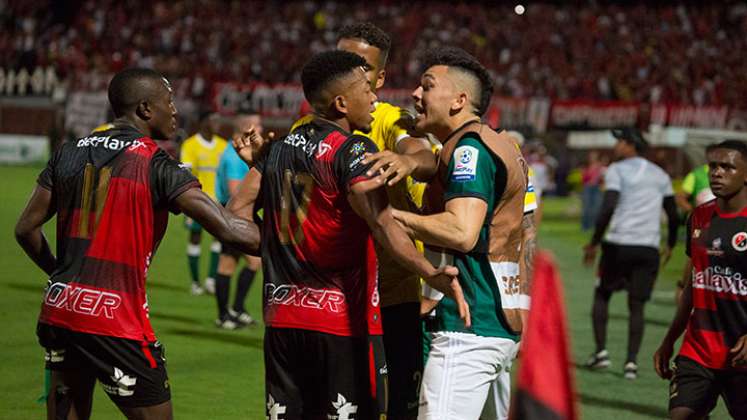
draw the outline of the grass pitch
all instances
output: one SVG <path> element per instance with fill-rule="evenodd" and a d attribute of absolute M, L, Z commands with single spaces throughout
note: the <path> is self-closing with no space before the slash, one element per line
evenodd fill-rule
<path fill-rule="evenodd" d="M 169 228 L 150 269 L 148 286 L 151 320 L 157 335 L 165 346 L 175 415 L 179 419 L 264 419 L 264 376 L 262 346 L 263 326 L 230 332 L 215 328 L 216 304 L 212 296 L 191 297 L 185 252 L 187 234 L 179 217 L 171 217 Z M 28 419 L 44 417 L 44 405 L 35 401 L 42 393 L 44 383 L 43 352 L 36 342 L 35 329 L 45 278 L 44 274 L 32 264 L 15 242 L 13 232 L 15 222 L 31 191 L 41 167 L 0 167 L 0 189 L 4 202 L 0 209 L 0 267 L 0 290 L 4 299 L 0 312 L 2 362 L 0 369 L 0 419 Z M 652 300 L 646 309 L 646 329 L 639 359 L 640 377 L 635 381 L 627 381 L 622 376 L 627 336 L 626 294 L 615 294 L 611 306 L 608 344 L 613 364 L 606 372 L 593 372 L 577 367 L 575 373 L 581 413 L 585 419 L 661 419 L 667 416 L 668 384 L 656 377 L 652 367 L 652 356 L 674 313 L 673 293 L 674 283 L 681 274 L 684 258 L 684 247 L 680 243 L 670 264 L 661 272 Z M 540 232 L 540 246 L 553 251 L 563 276 L 575 366 L 581 366 L 594 348 L 589 314 L 594 283 L 594 271 L 581 266 L 581 248 L 591 234 L 580 232 L 573 199 L 548 199 Z M 97 385 L 92 418 L 97 419 L 124 418 Z M 257 276 L 248 299 L 248 307 L 251 315 L 260 316 L 261 276 Z M 711 419 L 729 418 L 720 401 Z M 208 241 L 203 240 L 203 274 L 207 270 Z M 53 244 L 54 230 L 51 223 L 44 229 Z"/>

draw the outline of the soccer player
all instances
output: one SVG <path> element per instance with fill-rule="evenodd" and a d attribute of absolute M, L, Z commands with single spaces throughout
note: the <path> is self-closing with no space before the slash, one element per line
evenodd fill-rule
<path fill-rule="evenodd" d="M 218 318 L 215 324 L 221 328 L 229 330 L 256 323 L 245 308 L 245 300 L 255 275 L 261 264 L 261 258 L 249 255 L 243 255 L 246 265 L 239 273 L 232 309 L 228 307 L 230 284 L 230 278 L 233 274 L 242 255 L 225 243 L 223 244 L 215 278 L 215 294 L 218 307 Z M 218 166 L 216 191 L 219 202 L 223 205 L 227 204 L 231 196 L 235 195 L 241 181 L 249 170 L 248 166 L 239 156 L 234 148 L 229 144 L 222 155 Z M 235 116 L 233 120 L 233 138 L 236 139 L 253 129 L 261 137 L 263 130 L 261 116 L 255 112 Z"/>
<path fill-rule="evenodd" d="M 663 341 L 654 356 L 654 367 L 660 378 L 671 379 L 669 409 L 670 418 L 677 420 L 705 418 L 715 406 L 719 395 L 723 398 L 729 412 L 734 419 L 747 418 L 747 326 L 747 260 L 744 255 L 747 249 L 747 145 L 740 141 L 728 140 L 707 148 L 710 186 L 716 198 L 695 208 L 688 221 L 686 251 L 692 265 L 691 280 L 686 283 L 674 318 Z M 685 331 L 685 335 L 673 370 L 669 365 L 675 343 Z"/>
<path fill-rule="evenodd" d="M 387 416 L 391 419 L 410 419 L 417 417 L 418 393 L 423 367 L 420 315 L 420 302 L 421 286 L 420 279 L 411 267 L 402 266 L 377 244 L 384 339 L 388 374 L 389 400 Z M 424 184 L 416 182 L 430 179 L 436 172 L 436 158 L 427 140 L 410 136 L 407 129 L 412 125 L 412 118 L 407 111 L 385 102 L 378 101 L 374 103 L 373 120 L 368 130 L 355 132 L 371 139 L 380 151 L 371 162 L 376 162 L 368 174 L 380 173 L 379 179 L 385 187 L 390 203 L 394 209 L 417 211 L 421 204 Z M 364 58 L 366 62 L 366 74 L 373 94 L 384 85 L 386 76 L 386 64 L 391 45 L 390 37 L 383 30 L 368 22 L 345 25 L 338 33 L 337 49 L 354 53 Z M 315 116 L 311 114 L 295 123 L 290 132 L 313 120 Z"/>
<path fill-rule="evenodd" d="M 625 379 L 636 379 L 638 375 L 637 355 L 640 348 L 644 330 L 644 304 L 650 297 L 660 264 L 660 215 L 663 206 L 668 218 L 668 233 L 667 244 L 661 251 L 665 265 L 677 241 L 678 217 L 670 178 L 661 168 L 640 156 L 646 149 L 647 143 L 638 130 L 631 128 L 611 131 L 617 140 L 613 153 L 618 161 L 610 165 L 604 176 L 605 192 L 592 240 L 584 248 L 584 264 L 589 265 L 594 263 L 598 247 L 602 244 L 602 255 L 599 262 L 599 279 L 595 288 L 592 312 L 592 319 L 596 350 L 586 363 L 587 367 L 594 369 L 608 368 L 611 364 L 606 346 L 606 334 L 609 301 L 613 292 L 625 289 L 628 293 L 628 308 L 630 313 L 627 357 L 623 369 Z"/>
<path fill-rule="evenodd" d="M 200 184 L 194 176 L 156 146 L 154 139 L 168 139 L 176 129 L 176 113 L 170 84 L 158 72 L 146 69 L 127 69 L 114 76 L 108 88 L 109 101 L 116 118 L 111 128 L 62 145 L 39 176 L 38 183 L 16 226 L 16 238 L 27 254 L 50 278 L 44 295 L 37 331 L 40 343 L 45 349 L 47 367 L 52 371 L 50 395 L 47 400 L 48 419 L 90 418 L 94 383 L 98 379 L 110 398 L 129 419 L 171 419 L 172 411 L 163 347 L 157 340 L 149 321 L 145 284 L 148 267 L 165 232 L 169 213 L 183 212 L 198 221 L 219 238 L 245 252 L 256 251 L 259 243 L 259 227 L 230 214 L 200 190 Z M 57 253 L 53 253 L 43 234 L 42 225 L 57 215 Z"/>
<path fill-rule="evenodd" d="M 199 131 L 191 137 L 185 139 L 181 147 L 180 156 L 181 162 L 186 165 L 199 180 L 205 193 L 216 201 L 216 179 L 219 160 L 227 145 L 227 141 L 218 135 L 219 125 L 219 116 L 211 111 L 201 114 L 199 121 Z M 208 272 L 204 289 L 200 286 L 199 273 L 199 263 L 201 251 L 201 238 L 202 226 L 187 216 L 185 225 L 189 231 L 187 253 L 189 269 L 192 282 L 190 291 L 194 295 L 200 295 L 206 291 L 213 294 L 215 290 L 215 278 L 220 252 L 220 244 L 217 240 L 212 242 L 210 248 L 211 253 Z"/>
<path fill-rule="evenodd" d="M 455 302 L 446 296 L 436 306 L 436 324 L 421 389 L 419 419 L 461 418 L 466 419 L 487 419 L 508 418 L 509 393 L 503 372 L 512 362 L 528 303 L 528 286 L 519 275 L 525 193 L 527 188 L 527 166 L 512 138 L 504 131 L 496 132 L 480 122 L 492 96 L 493 85 L 485 68 L 472 56 L 459 48 L 443 48 L 428 52 L 420 85 L 413 93 L 417 114 L 416 129 L 432 134 L 443 143 L 437 177 L 426 188 L 425 203 L 429 216 L 394 210 L 394 215 L 412 235 L 430 247 L 445 248 L 459 270 L 459 280 L 469 307 L 472 321 L 469 327 L 460 322 Z"/>
<path fill-rule="evenodd" d="M 418 252 L 410 239 L 392 218 L 386 194 L 375 180 L 365 175 L 370 166 L 362 163 L 365 154 L 377 151 L 376 145 L 366 137 L 350 133 L 355 130 L 369 131 L 376 97 L 365 75 L 366 61 L 360 56 L 346 51 L 329 51 L 314 56 L 301 71 L 304 94 L 315 109 L 315 118 L 273 144 L 265 161 L 260 161 L 251 171 L 261 173 L 261 188 L 257 202 L 264 210 L 262 252 L 263 258 L 267 416 L 283 413 L 287 418 L 343 418 L 354 413 L 357 418 L 377 418 L 385 413 L 383 379 L 386 369 L 380 349 L 382 330 L 374 237 L 401 265 L 412 267 L 415 273 L 455 297 L 459 304 L 463 321 L 469 323 L 468 311 L 455 276 L 457 271 L 453 266 L 438 271 Z M 230 208 L 245 198 L 238 196 Z M 244 157 L 242 146 L 237 151 Z"/>

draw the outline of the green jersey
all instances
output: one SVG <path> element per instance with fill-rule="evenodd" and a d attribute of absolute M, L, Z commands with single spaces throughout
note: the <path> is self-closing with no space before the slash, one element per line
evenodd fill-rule
<path fill-rule="evenodd" d="M 503 162 L 480 140 L 469 134 L 458 141 L 446 173 L 444 197 L 444 201 L 456 198 L 472 197 L 484 200 L 487 204 L 487 210 L 476 246 L 473 250 L 467 253 L 452 251 L 455 265 L 459 270 L 459 280 L 471 313 L 472 326 L 468 330 L 460 318 L 455 301 L 444 297 L 437 307 L 435 329 L 439 331 L 449 331 L 471 333 L 481 336 L 506 338 L 518 341 L 519 337 L 508 326 L 502 307 L 500 286 L 493 273 L 488 253 L 488 244 L 490 232 L 490 222 L 497 204 L 506 188 L 507 180 L 507 169 Z"/>

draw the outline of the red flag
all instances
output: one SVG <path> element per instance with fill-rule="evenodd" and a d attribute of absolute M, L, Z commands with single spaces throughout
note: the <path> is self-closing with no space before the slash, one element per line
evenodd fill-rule
<path fill-rule="evenodd" d="M 531 293 L 531 308 L 521 347 L 521 361 L 518 380 L 518 388 L 514 395 L 511 419 L 516 420 L 574 420 L 579 417 L 575 403 L 575 388 L 570 357 L 568 333 L 562 288 L 557 268 L 551 256 L 541 251 L 535 259 L 534 277 Z"/>

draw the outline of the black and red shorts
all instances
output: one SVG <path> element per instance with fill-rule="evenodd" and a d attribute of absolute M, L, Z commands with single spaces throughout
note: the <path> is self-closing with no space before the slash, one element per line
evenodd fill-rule
<path fill-rule="evenodd" d="M 38 322 L 37 335 L 40 343 L 45 349 L 46 368 L 55 371 L 70 371 L 98 379 L 106 393 L 115 404 L 124 407 L 145 407 L 161 404 L 171 399 L 169 382 L 165 367 L 166 363 L 163 346 L 157 341 L 151 342 L 131 340 L 122 338 L 83 333 Z"/>
<path fill-rule="evenodd" d="M 380 419 L 386 408 L 386 365 L 384 358 L 381 336 L 359 337 L 347 337 L 306 330 L 267 327 L 265 333 L 264 347 L 266 394 L 266 415 L 270 418 L 277 418 L 281 413 L 284 420 L 326 420 L 331 418 Z"/>
<path fill-rule="evenodd" d="M 735 419 L 747 419 L 747 398 L 745 398 L 745 390 L 747 390 L 747 372 L 730 369 L 721 370 L 708 368 L 687 357 L 678 356 L 675 361 L 674 373 L 670 383 L 670 396 L 669 407 L 670 411 L 675 408 L 684 407 L 691 409 L 700 417 L 704 417 L 715 408 L 719 394 L 723 399 L 730 415 Z"/>

